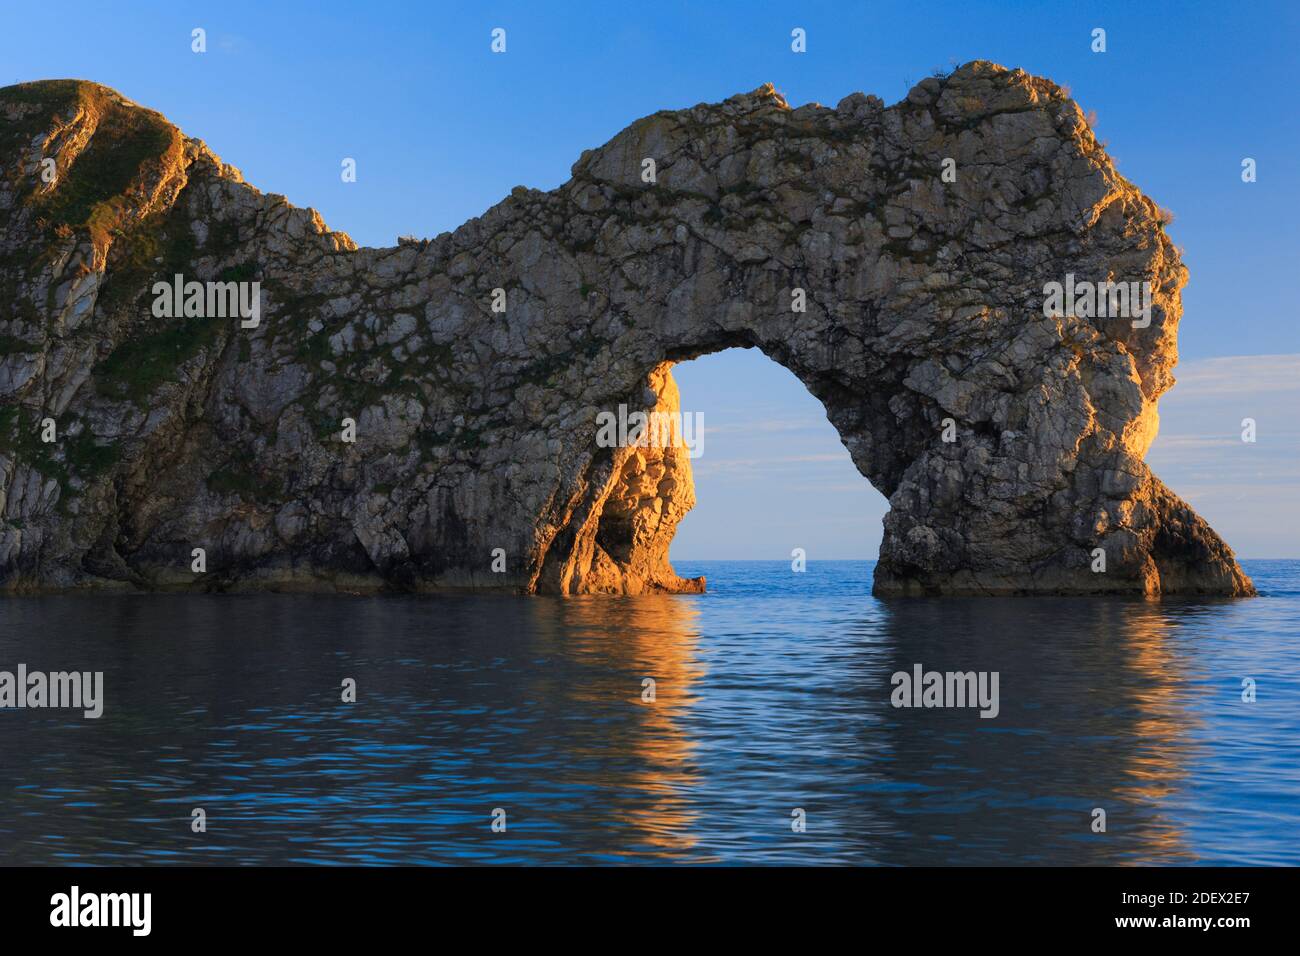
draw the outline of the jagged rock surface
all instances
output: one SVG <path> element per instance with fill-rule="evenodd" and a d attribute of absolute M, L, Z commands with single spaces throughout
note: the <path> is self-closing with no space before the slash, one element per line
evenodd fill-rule
<path fill-rule="evenodd" d="M 571 180 L 548 194 L 520 187 L 481 217 L 430 241 L 361 250 L 308 211 L 246 185 L 237 171 L 159 116 L 94 83 L 53 81 L 0 89 L 0 584 L 13 590 L 90 586 L 374 588 L 492 587 L 555 593 L 701 590 L 675 574 L 666 557 L 675 526 L 695 501 L 685 450 L 597 447 L 597 413 L 618 408 L 677 410 L 673 363 L 732 346 L 755 347 L 794 372 L 822 402 L 858 469 L 891 501 L 874 588 L 879 593 L 1253 593 L 1228 546 L 1142 463 L 1156 430 L 1156 400 L 1171 386 L 1184 270 L 1154 204 L 1116 172 L 1074 103 L 1052 82 L 981 61 L 919 84 L 895 107 L 856 93 L 834 107 L 790 107 L 769 87 L 724 102 L 645 117 L 575 163 Z M 259 279 L 265 299 L 260 327 L 243 330 L 235 319 L 154 319 L 150 286 L 179 272 L 189 279 Z M 1135 330 L 1128 319 L 1042 317 L 1043 285 L 1066 275 L 1153 283 L 1152 324 Z M 207 574 L 191 573 L 192 548 L 207 549 Z M 339 440 L 342 418 L 356 419 L 356 444 Z M 492 289 L 506 289 L 507 313 L 490 312 Z M 57 422 L 57 442 L 39 441 L 42 419 Z M 807 313 L 791 311 L 793 288 L 807 290 Z M 957 182 L 940 181 L 943 159 L 956 159 Z M 656 160 L 657 183 L 641 181 L 644 158 Z M 1106 551 L 1106 573 L 1091 571 L 1094 548 Z M 41 160 L 53 158 L 59 175 L 44 183 Z M 957 441 L 941 441 L 944 419 L 956 422 Z M 499 547 L 508 570 L 491 571 Z"/>

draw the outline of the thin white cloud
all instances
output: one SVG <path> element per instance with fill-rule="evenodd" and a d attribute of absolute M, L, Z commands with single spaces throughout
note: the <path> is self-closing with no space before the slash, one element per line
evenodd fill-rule
<path fill-rule="evenodd" d="M 692 462 L 693 470 L 698 474 L 703 473 L 741 470 L 761 472 L 768 469 L 796 467 L 829 463 L 843 464 L 853 468 L 847 450 L 839 454 L 832 453 L 799 455 L 777 455 L 752 458 L 718 459 L 708 459 L 706 446 L 706 454 Z"/>
<path fill-rule="evenodd" d="M 714 424 L 714 419 L 718 416 L 708 415 L 704 423 L 705 433 L 740 434 L 787 432 L 796 432 L 821 433 L 823 429 L 830 428 L 829 423 L 824 420 L 816 421 L 809 419 L 797 420 L 772 420 L 762 419 L 756 421 L 742 420 L 747 417 L 738 413 L 735 418 L 740 420 L 729 423 Z"/>
<path fill-rule="evenodd" d="M 1300 432 L 1295 417 L 1300 408 L 1300 354 L 1223 357 L 1186 362 L 1176 370 L 1177 385 L 1160 400 L 1160 432 L 1146 459 L 1155 473 L 1176 493 L 1191 504 L 1241 556 L 1300 555 Z M 1242 418 L 1257 419 L 1256 442 L 1241 441 Z"/>
<path fill-rule="evenodd" d="M 1254 394 L 1262 392 L 1300 392 L 1300 354 L 1262 355 L 1236 356 L 1196 360 L 1180 364 L 1175 370 L 1177 384 L 1167 398 L 1181 393 L 1185 399 L 1190 392 L 1198 396 L 1237 394 Z"/>

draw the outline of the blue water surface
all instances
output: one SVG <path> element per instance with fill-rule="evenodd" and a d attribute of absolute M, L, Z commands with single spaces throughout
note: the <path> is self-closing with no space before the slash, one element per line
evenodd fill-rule
<path fill-rule="evenodd" d="M 104 671 L 104 716 L 92 721 L 71 710 L 0 709 L 0 864 L 283 863 L 336 864 L 596 863 L 827 864 L 1298 864 L 1300 847 L 1300 561 L 1244 562 L 1262 594 L 1258 599 L 993 598 L 878 600 L 869 595 L 873 562 L 810 562 L 802 574 L 783 562 L 678 562 L 679 573 L 709 577 L 707 595 L 569 598 L 479 596 L 81 595 L 0 600 L 0 669 Z M 922 670 L 998 672 L 998 716 L 981 719 L 978 708 L 894 708 L 891 674 Z M 341 701 L 346 678 L 356 680 L 357 702 Z M 192 832 L 194 809 L 206 813 L 206 832 Z"/>

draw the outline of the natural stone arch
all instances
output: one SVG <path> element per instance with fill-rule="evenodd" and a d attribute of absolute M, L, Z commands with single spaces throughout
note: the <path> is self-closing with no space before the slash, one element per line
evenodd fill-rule
<path fill-rule="evenodd" d="M 359 249 L 313 214 L 255 191 L 196 141 L 173 136 L 111 208 L 117 233 L 72 222 L 72 234 L 49 237 L 51 269 L 14 281 L 20 302 L 51 311 L 10 331 L 43 338 L 39 362 L 12 363 L 4 400 L 73 418 L 118 460 L 93 475 L 72 466 L 66 489 L 46 494 L 39 462 L 16 454 L 0 461 L 10 497 L 22 488 L 21 528 L 0 530 L 0 572 L 12 586 L 126 581 L 145 586 L 196 586 L 181 557 L 201 542 L 219 571 L 197 585 L 499 587 L 557 593 L 698 589 L 675 575 L 666 557 L 674 528 L 694 502 L 688 460 L 681 448 L 598 448 L 597 415 L 616 408 L 677 410 L 671 363 L 735 345 L 755 346 L 794 373 L 824 405 L 858 469 L 891 501 L 874 588 L 878 593 L 1251 592 L 1228 547 L 1141 462 L 1156 430 L 1156 399 L 1171 386 L 1184 271 L 1157 207 L 1116 172 L 1075 105 L 1052 82 L 980 61 L 920 84 L 893 108 L 862 94 L 793 110 L 769 87 L 718 104 L 646 117 L 574 164 L 572 180 L 549 194 L 517 187 L 508 199 L 451 234 L 390 249 Z M 238 268 L 260 277 L 269 299 L 260 329 L 223 328 L 133 402 L 114 392 L 114 355 L 144 349 L 159 331 L 139 319 L 150 270 L 131 271 L 133 248 L 149 239 L 167 250 L 186 231 L 196 238 L 182 265 L 200 279 Z M 1151 284 L 1151 321 L 1043 315 L 1044 285 L 1070 276 Z M 75 176 L 85 127 L 146 113 L 99 87 L 80 87 L 76 116 L 60 116 L 40 149 L 60 151 Z M 7 203 L 10 233 L 31 232 L 45 200 L 17 191 Z M 355 447 L 332 440 L 328 428 L 346 414 L 359 423 Z M 509 556 L 504 575 L 489 570 L 495 548 Z M 791 311 L 792 289 L 805 290 L 807 312 Z M 40 150 L 27 150 L 6 167 L 37 161 Z M 491 311 L 496 289 L 504 290 L 506 313 Z M 941 440 L 946 418 L 957 427 L 956 442 Z M 655 159 L 656 182 L 644 181 L 645 159 Z M 1105 552 L 1106 571 L 1092 571 L 1095 549 Z"/>

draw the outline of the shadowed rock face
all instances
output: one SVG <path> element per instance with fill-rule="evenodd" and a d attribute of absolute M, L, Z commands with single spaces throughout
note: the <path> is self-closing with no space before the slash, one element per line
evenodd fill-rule
<path fill-rule="evenodd" d="M 703 580 L 680 580 L 666 559 L 674 527 L 695 502 L 688 455 L 683 447 L 600 447 L 597 414 L 618 409 L 677 411 L 673 363 L 729 347 L 756 347 L 795 373 L 822 402 L 860 472 L 891 501 L 874 588 L 878 594 L 1094 592 L 1252 594 L 1227 545 L 1142 463 L 1157 428 L 1156 401 L 1172 384 L 1184 270 L 1155 205 L 1116 172 L 1074 104 L 1054 83 L 979 61 L 921 83 L 897 106 L 855 93 L 831 109 L 812 104 L 793 110 L 769 87 L 716 104 L 646 117 L 576 162 L 571 180 L 549 194 L 520 187 L 485 215 L 431 241 L 364 250 L 307 211 L 246 185 L 238 172 L 160 117 L 95 84 L 57 80 L 0 89 L 0 582 L 11 589 L 87 586 L 373 588 L 491 587 L 555 593 L 702 590 Z M 261 325 L 244 330 L 237 319 L 154 318 L 152 285 L 179 272 L 188 280 L 261 281 Z M 1044 285 L 1074 280 L 1150 282 L 1151 320 L 1044 315 Z M 191 572 L 192 549 L 206 549 L 207 573 Z M 340 440 L 343 418 L 356 421 L 356 443 Z M 58 425 L 54 443 L 40 441 L 44 418 Z M 492 312 L 493 289 L 505 290 L 505 314 Z M 657 182 L 643 182 L 644 159 L 655 160 Z M 53 184 L 41 177 L 46 157 L 58 167 Z M 795 288 L 805 290 L 807 311 L 792 309 Z M 505 573 L 493 572 L 494 549 L 504 550 Z M 955 160 L 956 182 L 941 177 L 947 158 Z"/>

